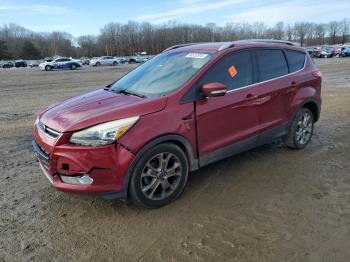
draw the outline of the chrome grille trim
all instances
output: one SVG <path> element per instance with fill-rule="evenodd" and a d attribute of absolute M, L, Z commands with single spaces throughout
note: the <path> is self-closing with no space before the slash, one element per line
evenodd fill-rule
<path fill-rule="evenodd" d="M 37 125 L 39 129 L 39 130 L 48 135 L 54 138 L 57 138 L 61 133 L 53 129 L 52 129 L 45 125 L 41 122 L 39 121 Z"/>

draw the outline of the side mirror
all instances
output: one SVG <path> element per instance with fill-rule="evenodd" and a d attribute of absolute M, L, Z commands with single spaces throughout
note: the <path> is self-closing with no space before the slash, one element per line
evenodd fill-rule
<path fill-rule="evenodd" d="M 226 94 L 227 90 L 227 86 L 221 83 L 215 82 L 211 83 L 204 84 L 201 88 L 201 95 L 204 97 L 216 97 L 223 96 Z"/>

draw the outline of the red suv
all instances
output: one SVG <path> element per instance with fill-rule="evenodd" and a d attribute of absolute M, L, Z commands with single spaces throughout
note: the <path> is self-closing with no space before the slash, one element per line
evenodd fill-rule
<path fill-rule="evenodd" d="M 280 138 L 291 148 L 300 149 L 307 145 L 313 133 L 314 124 L 319 118 L 320 111 L 321 75 L 306 51 L 290 42 L 253 40 L 231 42 L 191 44 L 173 46 L 135 69 L 117 81 L 104 88 L 71 98 L 44 111 L 35 122 L 33 146 L 39 163 L 49 181 L 59 191 L 100 195 L 107 198 L 131 198 L 136 205 L 152 208 L 163 206 L 176 199 L 184 189 L 189 172 L 222 159 Z"/>

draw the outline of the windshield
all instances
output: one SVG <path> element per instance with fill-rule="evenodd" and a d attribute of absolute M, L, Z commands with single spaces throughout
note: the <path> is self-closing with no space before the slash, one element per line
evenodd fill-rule
<path fill-rule="evenodd" d="M 116 82 L 110 87 L 112 91 L 137 94 L 146 97 L 156 97 L 165 95 L 181 87 L 197 73 L 213 56 L 213 54 L 182 52 L 168 52 L 157 56 L 149 60 L 132 71 Z"/>

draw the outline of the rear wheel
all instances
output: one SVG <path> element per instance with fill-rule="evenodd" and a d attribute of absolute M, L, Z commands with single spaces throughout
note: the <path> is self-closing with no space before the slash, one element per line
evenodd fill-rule
<path fill-rule="evenodd" d="M 177 146 L 173 144 L 161 144 L 151 149 L 140 158 L 136 165 L 130 181 L 129 190 L 131 198 L 136 205 L 147 208 L 157 208 L 166 205 L 173 201 L 182 193 L 186 183 L 188 175 L 188 164 L 187 159 L 183 151 Z"/>
<path fill-rule="evenodd" d="M 312 112 L 307 108 L 301 108 L 296 114 L 293 119 L 292 123 L 290 124 L 287 136 L 284 139 L 285 144 L 289 147 L 295 149 L 301 149 L 306 147 L 306 146 L 310 141 L 313 134 L 314 122 L 314 118 Z"/>
<path fill-rule="evenodd" d="M 75 64 L 71 64 L 70 68 L 72 69 L 70 70 L 75 70 L 77 68 Z"/>
<path fill-rule="evenodd" d="M 46 65 L 45 68 L 46 71 L 51 71 L 52 69 L 52 67 L 48 65 Z"/>
<path fill-rule="evenodd" d="M 97 67 L 102 65 L 98 62 L 96 64 Z"/>
<path fill-rule="evenodd" d="M 117 66 L 118 64 L 115 60 L 113 63 L 113 66 Z"/>

